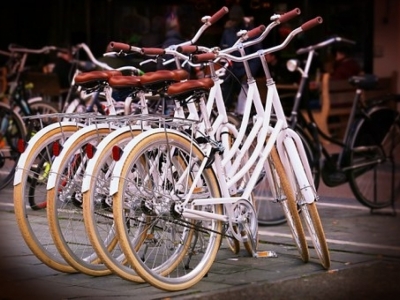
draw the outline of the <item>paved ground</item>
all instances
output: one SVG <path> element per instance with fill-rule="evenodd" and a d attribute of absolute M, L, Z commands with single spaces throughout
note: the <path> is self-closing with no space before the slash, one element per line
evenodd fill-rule
<path fill-rule="evenodd" d="M 128 282 L 115 275 L 100 277 L 92 277 L 82 274 L 66 274 L 55 271 L 40 262 L 31 252 L 24 242 L 18 230 L 12 206 L 12 185 L 1 191 L 0 202 L 0 299 L 144 299 L 254 299 L 258 297 L 264 299 L 400 299 L 400 218 L 385 213 L 371 214 L 369 210 L 363 207 L 353 198 L 349 189 L 346 185 L 332 189 L 322 185 L 319 191 L 321 198 L 318 207 L 331 251 L 332 268 L 327 271 L 322 269 L 311 248 L 312 260 L 308 263 L 303 263 L 294 248 L 286 225 L 260 228 L 262 242 L 259 250 L 274 250 L 279 256 L 275 258 L 250 258 L 243 249 L 237 256 L 223 246 L 207 277 L 191 288 L 180 292 L 165 292 L 149 285 Z"/>

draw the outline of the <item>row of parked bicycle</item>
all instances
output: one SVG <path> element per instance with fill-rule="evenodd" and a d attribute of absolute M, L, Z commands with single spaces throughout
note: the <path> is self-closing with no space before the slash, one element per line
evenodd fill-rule
<path fill-rule="evenodd" d="M 268 25 L 239 33 L 237 42 L 228 49 L 210 48 L 196 44 L 202 33 L 229 11 L 225 6 L 212 16 L 202 17 L 203 24 L 190 41 L 163 49 L 138 47 L 117 42 L 110 42 L 108 56 L 124 56 L 139 53 L 151 59 L 172 55 L 173 59 L 164 63 L 176 63 L 176 71 L 163 70 L 141 74 L 131 66 L 129 75 L 110 69 L 76 73 L 73 85 L 83 91 L 91 103 L 103 103 L 93 112 L 79 111 L 32 115 L 24 119 L 31 131 L 15 134 L 15 110 L 5 105 L 1 114 L 2 136 L 7 137 L 7 151 L 16 164 L 9 169 L 13 174 L 15 215 L 23 237 L 30 249 L 43 263 L 56 270 L 69 273 L 80 272 L 94 276 L 115 274 L 134 282 L 147 282 L 158 288 L 169 291 L 186 289 L 200 281 L 211 267 L 223 243 L 234 253 L 238 253 L 242 244 L 251 257 L 261 257 L 266 254 L 258 251 L 258 226 L 286 223 L 290 229 L 301 260 L 307 263 L 310 259 L 306 230 L 323 268 L 330 269 L 329 249 L 317 207 L 321 146 L 318 142 L 318 133 L 312 123 L 306 124 L 296 112 L 315 51 L 334 42 L 347 40 L 336 37 L 306 48 L 299 49 L 298 53 L 309 53 L 304 69 L 296 64 L 302 75 L 292 116 L 286 117 L 275 84 L 269 72 L 264 54 L 284 49 L 295 36 L 322 23 L 322 17 L 314 18 L 293 30 L 281 44 L 246 55 L 243 49 L 261 41 L 277 26 L 299 15 L 301 10 L 296 9 L 281 15 L 275 14 Z M 344 174 L 358 200 L 373 208 L 392 206 L 398 180 L 399 113 L 375 101 L 370 108 L 364 108 L 364 114 L 349 121 L 349 132 L 333 173 Z M 242 62 L 245 66 L 249 89 L 243 117 L 239 120 L 227 112 L 221 90 L 221 66 L 228 61 Z M 248 64 L 251 59 L 261 59 L 268 89 L 267 98 L 262 99 Z M 189 74 L 181 67 L 184 63 L 196 67 L 208 67 L 210 75 L 201 79 L 189 79 Z M 385 178 L 392 188 L 379 195 L 376 176 Z M 351 81 L 359 89 L 369 87 L 369 76 Z M 117 109 L 115 95 L 125 95 L 121 112 Z M 376 122 L 386 121 L 378 131 L 374 130 Z M 260 220 L 258 212 L 262 207 L 265 212 Z M 242 56 L 231 55 L 238 50 Z M 378 204 L 377 199 L 387 201 Z"/>

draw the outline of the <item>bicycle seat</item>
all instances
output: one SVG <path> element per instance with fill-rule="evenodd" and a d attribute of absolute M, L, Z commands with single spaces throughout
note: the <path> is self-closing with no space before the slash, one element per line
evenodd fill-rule
<path fill-rule="evenodd" d="M 349 78 L 349 83 L 353 86 L 360 89 L 367 90 L 371 90 L 375 88 L 376 88 L 378 82 L 378 78 L 376 75 L 372 74 L 364 74 L 366 75 L 353 76 Z"/>
<path fill-rule="evenodd" d="M 130 76 L 118 75 L 110 78 L 109 78 L 108 82 L 110 87 L 117 89 L 124 88 L 134 88 L 141 87 L 141 77 L 139 76 Z"/>
<path fill-rule="evenodd" d="M 214 81 L 210 78 L 204 78 L 200 79 L 188 80 L 187 81 L 176 83 L 171 84 L 168 88 L 167 93 L 170 97 L 171 96 L 178 98 L 186 98 L 190 92 L 191 93 L 192 93 L 196 91 L 209 91 L 210 88 L 214 85 Z"/>
<path fill-rule="evenodd" d="M 75 84 L 79 85 L 85 88 L 93 88 L 99 84 L 103 82 L 108 81 L 112 76 L 121 75 L 121 72 L 116 70 L 103 70 L 101 71 L 93 71 L 81 73 L 76 76 L 74 80 L 75 80 Z"/>
<path fill-rule="evenodd" d="M 166 83 L 179 82 L 179 81 L 188 79 L 189 75 L 189 73 L 185 70 L 181 69 L 178 69 L 174 70 L 158 70 L 153 72 L 149 72 L 144 74 L 140 76 L 142 85 L 147 87 L 151 86 L 151 87 L 160 85 L 161 83 L 161 86 L 165 86 Z"/>

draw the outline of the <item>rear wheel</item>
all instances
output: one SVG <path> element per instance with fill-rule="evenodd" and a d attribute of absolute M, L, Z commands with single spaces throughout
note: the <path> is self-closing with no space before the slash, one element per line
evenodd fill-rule
<path fill-rule="evenodd" d="M 55 245 L 50 233 L 47 218 L 46 186 L 48 179 L 50 167 L 54 159 L 53 152 L 55 144 L 62 145 L 73 133 L 77 131 L 80 127 L 76 125 L 69 125 L 65 126 L 54 126 L 53 130 L 49 130 L 42 136 L 39 132 L 36 141 L 31 149 L 29 146 L 23 154 L 24 159 L 19 162 L 16 175 L 19 181 L 14 184 L 14 208 L 18 226 L 26 243 L 33 253 L 40 260 L 48 266 L 58 271 L 67 273 L 78 272 L 73 268 L 63 259 Z"/>
<path fill-rule="evenodd" d="M 351 149 L 349 161 L 350 171 L 348 172 L 349 182 L 352 190 L 357 199 L 364 205 L 370 208 L 377 209 L 387 207 L 394 204 L 395 198 L 400 189 L 400 118 L 398 112 L 385 107 L 374 107 L 368 114 L 367 118 L 362 118 L 357 125 L 351 140 Z"/>
<path fill-rule="evenodd" d="M 91 243 L 87 235 L 84 220 L 82 197 L 81 188 L 82 179 L 85 173 L 88 157 L 87 149 L 91 147 L 96 147 L 99 142 L 113 130 L 110 126 L 92 125 L 94 126 L 88 126 L 77 132 L 67 140 L 61 153 L 54 161 L 50 176 L 54 176 L 54 187 L 47 186 L 47 195 L 48 219 L 51 235 L 57 248 L 66 261 L 76 269 L 85 274 L 93 276 L 100 276 L 112 274 L 110 269 L 100 260 Z M 117 245 L 117 239 L 115 236 L 110 245 L 110 250 Z"/>
<path fill-rule="evenodd" d="M 143 282 L 143 280 L 129 264 L 127 264 L 125 257 L 119 245 L 112 246 L 116 237 L 115 226 L 112 210 L 113 206 L 112 198 L 109 193 L 109 189 L 112 172 L 116 162 L 111 154 L 115 145 L 122 149 L 136 135 L 141 131 L 132 130 L 130 126 L 129 130 L 125 130 L 123 133 L 118 129 L 103 140 L 98 146 L 95 156 L 88 162 L 88 171 L 85 176 L 89 178 L 90 182 L 87 190 L 83 192 L 83 205 L 84 221 L 88 236 L 96 252 L 104 264 L 117 275 L 126 280 L 137 282 Z"/>

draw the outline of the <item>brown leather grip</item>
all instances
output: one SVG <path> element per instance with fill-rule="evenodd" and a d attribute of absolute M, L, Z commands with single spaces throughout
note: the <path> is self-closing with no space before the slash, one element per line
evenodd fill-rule
<path fill-rule="evenodd" d="M 308 21 L 302 25 L 301 26 L 302 30 L 304 31 L 312 28 L 319 24 L 323 23 L 323 21 L 322 17 L 319 16 L 315 18 Z"/>
<path fill-rule="evenodd" d="M 198 51 L 198 47 L 194 45 L 187 45 L 185 46 L 179 46 L 177 47 L 177 51 L 181 53 L 185 53 L 187 54 L 194 53 Z"/>
<path fill-rule="evenodd" d="M 165 50 L 162 48 L 142 48 L 142 53 L 145 55 L 163 55 L 165 54 Z"/>
<path fill-rule="evenodd" d="M 192 60 L 194 63 L 205 62 L 203 61 L 208 61 L 212 60 L 216 58 L 216 54 L 211 52 L 210 53 L 206 53 L 195 55 L 193 55 Z"/>
<path fill-rule="evenodd" d="M 261 25 L 247 32 L 247 35 L 249 39 L 250 39 L 257 36 L 261 35 L 264 31 L 266 27 L 263 25 Z"/>
<path fill-rule="evenodd" d="M 113 50 L 114 51 L 130 51 L 130 47 L 131 48 L 129 44 L 118 42 L 110 42 L 109 45 L 109 49 Z"/>
<path fill-rule="evenodd" d="M 229 9 L 225 6 L 223 7 L 212 16 L 211 17 L 208 22 L 212 24 L 213 24 L 221 18 L 230 11 L 229 10 Z"/>
<path fill-rule="evenodd" d="M 301 12 L 299 8 L 296 8 L 292 10 L 288 12 L 287 12 L 280 16 L 279 21 L 281 23 L 286 22 L 301 14 Z"/>

